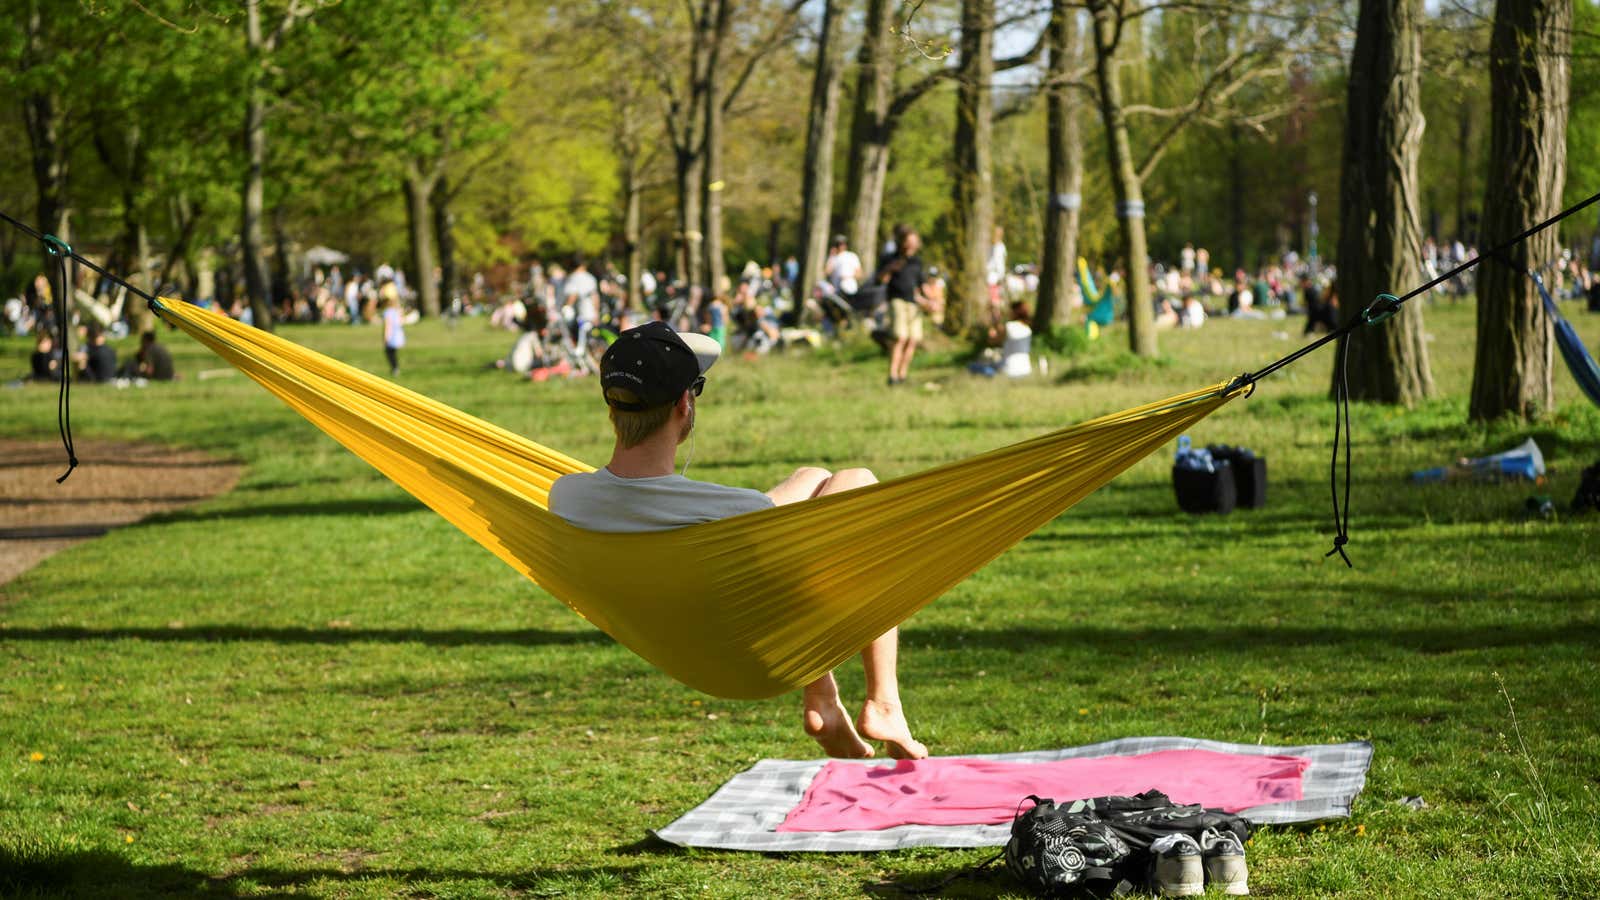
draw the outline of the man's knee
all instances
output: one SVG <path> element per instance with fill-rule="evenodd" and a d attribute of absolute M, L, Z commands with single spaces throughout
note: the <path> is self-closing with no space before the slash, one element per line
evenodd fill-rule
<path fill-rule="evenodd" d="M 832 476 L 828 470 L 818 467 L 801 467 L 767 493 L 777 505 L 781 505 L 801 501 L 815 496 L 825 488 Z"/>
<path fill-rule="evenodd" d="M 824 493 L 832 493 L 866 486 L 876 483 L 877 479 L 869 469 L 863 468 L 850 468 L 835 472 L 824 489 Z"/>
<path fill-rule="evenodd" d="M 804 466 L 797 469 L 788 480 L 799 483 L 819 485 L 833 477 L 833 473 L 824 468 L 813 466 Z"/>

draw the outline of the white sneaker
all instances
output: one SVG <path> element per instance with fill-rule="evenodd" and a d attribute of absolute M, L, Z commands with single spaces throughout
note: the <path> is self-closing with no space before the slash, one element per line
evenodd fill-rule
<path fill-rule="evenodd" d="M 1207 828 L 1200 836 L 1206 882 L 1220 888 L 1226 895 L 1241 896 L 1249 895 L 1247 870 L 1243 845 L 1232 831 L 1222 831 Z"/>
<path fill-rule="evenodd" d="M 1204 872 L 1201 846 L 1191 837 L 1184 834 L 1171 834 L 1157 839 L 1151 846 L 1152 861 L 1151 887 L 1158 896 L 1173 897 L 1201 896 L 1204 892 Z"/>

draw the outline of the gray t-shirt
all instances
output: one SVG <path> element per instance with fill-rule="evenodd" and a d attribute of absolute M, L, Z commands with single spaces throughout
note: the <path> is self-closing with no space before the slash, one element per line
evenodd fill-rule
<path fill-rule="evenodd" d="M 691 480 L 676 474 L 636 478 L 619 477 L 603 467 L 592 472 L 569 474 L 558 479 L 551 487 L 548 500 L 549 510 L 577 527 L 600 532 L 642 532 L 672 529 L 722 519 L 775 506 L 770 497 L 759 491 Z"/>

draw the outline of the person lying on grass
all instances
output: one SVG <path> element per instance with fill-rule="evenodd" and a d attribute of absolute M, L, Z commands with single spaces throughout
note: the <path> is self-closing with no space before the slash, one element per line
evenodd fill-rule
<path fill-rule="evenodd" d="M 691 480 L 674 472 L 676 449 L 694 429 L 696 400 L 705 385 L 705 374 L 721 354 L 718 343 L 705 335 L 678 332 L 659 320 L 622 332 L 600 360 L 601 382 L 616 440 L 609 464 L 591 473 L 568 474 L 554 482 L 549 493 L 549 510 L 577 527 L 604 532 L 638 532 L 679 528 L 870 485 L 877 480 L 868 469 L 858 468 L 831 473 L 822 468 L 802 467 L 767 493 Z M 892 628 L 862 650 L 867 698 L 853 722 L 844 708 L 831 672 L 803 688 L 803 727 L 831 757 L 864 758 L 875 755 L 869 740 L 883 742 L 890 757 L 901 759 L 926 758 L 927 748 L 913 738 L 899 700 L 897 677 L 897 629 Z"/>

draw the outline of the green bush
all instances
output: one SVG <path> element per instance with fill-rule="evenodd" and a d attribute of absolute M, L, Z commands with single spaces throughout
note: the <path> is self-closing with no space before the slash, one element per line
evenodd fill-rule
<path fill-rule="evenodd" d="M 1083 354 L 1092 346 L 1091 340 L 1082 326 L 1072 325 L 1056 325 L 1043 330 L 1037 335 L 1043 348 L 1052 353 L 1070 358 Z"/>

